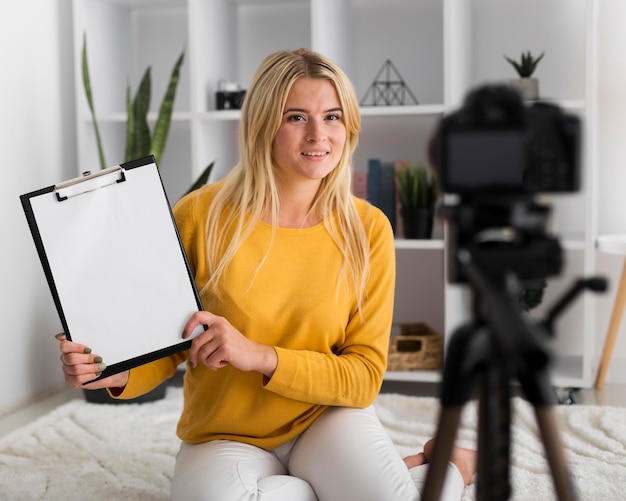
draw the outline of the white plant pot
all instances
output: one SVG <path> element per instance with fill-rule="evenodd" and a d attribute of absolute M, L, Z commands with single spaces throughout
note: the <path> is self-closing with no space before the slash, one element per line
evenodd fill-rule
<path fill-rule="evenodd" d="M 537 78 L 532 77 L 528 78 L 523 78 L 513 79 L 509 81 L 509 85 L 519 91 L 523 99 L 528 101 L 537 100 L 539 99 L 539 82 Z"/>

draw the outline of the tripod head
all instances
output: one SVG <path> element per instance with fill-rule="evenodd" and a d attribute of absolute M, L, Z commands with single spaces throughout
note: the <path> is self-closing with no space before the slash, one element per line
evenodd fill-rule
<path fill-rule="evenodd" d="M 509 375 L 517 377 L 522 383 L 540 372 L 546 371 L 551 362 L 552 356 L 548 343 L 549 337 L 554 336 L 554 323 L 557 318 L 583 290 L 605 291 L 608 283 L 604 278 L 598 277 L 577 280 L 555 303 L 549 310 L 545 320 L 533 321 L 522 313 L 521 305 L 517 300 L 520 283 L 512 269 L 494 273 L 493 267 L 485 264 L 488 260 L 490 252 L 485 256 L 479 247 L 459 248 L 456 258 L 460 272 L 470 285 L 474 301 L 474 319 L 471 325 L 464 327 L 475 331 L 483 325 L 489 334 L 489 345 L 482 344 L 480 349 L 493 349 L 498 361 L 505 361 Z M 551 396 L 545 388 L 524 388 L 531 402 L 546 402 L 551 400 Z M 487 353 L 481 353 L 478 358 L 488 360 Z M 535 391 L 540 391 L 541 395 L 537 395 Z"/>
<path fill-rule="evenodd" d="M 450 223 L 447 243 L 448 247 L 448 282 L 453 283 L 462 283 L 468 281 L 458 260 L 459 251 L 464 249 L 472 254 L 474 262 L 478 263 L 485 272 L 496 278 L 512 272 L 521 280 L 538 279 L 560 274 L 563 263 L 563 253 L 559 241 L 545 232 L 551 209 L 547 206 L 537 203 L 528 195 L 490 195 L 482 195 L 479 200 L 463 201 L 455 205 L 443 205 L 438 208 L 438 215 Z"/>

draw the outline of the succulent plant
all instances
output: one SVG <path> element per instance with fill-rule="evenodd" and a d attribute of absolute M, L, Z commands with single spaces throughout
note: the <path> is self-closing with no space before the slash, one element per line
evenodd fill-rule
<path fill-rule="evenodd" d="M 537 306 L 542 302 L 547 284 L 546 279 L 538 279 L 534 280 L 527 280 L 522 283 L 522 289 L 520 292 L 519 300 L 524 310 L 529 311 Z"/>
<path fill-rule="evenodd" d="M 518 74 L 522 78 L 527 78 L 531 77 L 535 70 L 538 64 L 544 56 L 546 52 L 542 52 L 536 59 L 529 50 L 525 54 L 523 51 L 520 57 L 520 61 L 518 62 L 504 55 L 504 58 L 514 67 Z"/>

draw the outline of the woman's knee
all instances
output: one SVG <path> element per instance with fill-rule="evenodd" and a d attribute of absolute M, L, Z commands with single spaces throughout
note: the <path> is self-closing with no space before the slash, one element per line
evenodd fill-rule
<path fill-rule="evenodd" d="M 374 409 L 330 408 L 301 435 L 293 449 L 289 466 L 291 472 L 311 483 L 320 499 L 345 501 L 354 500 L 408 500 L 417 498 L 417 492 L 405 465 L 375 413 Z"/>
<path fill-rule="evenodd" d="M 226 500 L 241 501 L 255 499 L 259 479 L 266 476 L 284 474 L 284 469 L 280 463 L 267 452 L 251 446 L 228 441 L 214 441 L 201 444 L 182 444 L 177 457 L 172 486 L 172 499 L 184 501 Z"/>
<path fill-rule="evenodd" d="M 289 476 L 284 466 L 271 452 L 246 444 L 227 441 L 215 441 L 202 444 L 183 444 L 177 456 L 175 471 L 172 483 L 171 496 L 173 501 L 276 501 L 287 499 L 300 499 L 304 501 L 317 501 L 312 488 L 303 480 Z"/>

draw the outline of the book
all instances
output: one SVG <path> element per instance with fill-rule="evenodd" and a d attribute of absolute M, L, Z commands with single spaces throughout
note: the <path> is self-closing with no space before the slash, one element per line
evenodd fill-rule
<path fill-rule="evenodd" d="M 395 163 L 391 162 L 383 162 L 377 158 L 371 158 L 368 160 L 367 179 L 367 200 L 375 206 L 382 210 L 389 220 L 393 229 L 395 235 L 397 224 L 397 203 L 396 196 Z"/>
<path fill-rule="evenodd" d="M 397 238 L 403 238 L 405 237 L 403 224 L 401 214 L 401 206 L 399 194 L 396 189 L 396 234 L 395 232 Z M 410 163 L 408 160 L 398 159 L 394 164 L 396 174 L 401 171 L 409 167 Z"/>
<path fill-rule="evenodd" d="M 356 196 L 363 199 L 367 199 L 368 191 L 368 173 L 364 171 L 357 171 L 352 174 L 352 193 Z"/>
<path fill-rule="evenodd" d="M 396 231 L 396 213 L 397 209 L 396 196 L 395 169 L 394 163 L 384 162 L 381 169 L 378 207 L 383 211 L 388 218 L 391 224 L 395 235 Z"/>
<path fill-rule="evenodd" d="M 380 182 L 382 166 L 381 160 L 377 158 L 371 158 L 368 160 L 367 177 L 368 181 L 367 188 L 367 200 L 375 206 L 379 206 L 380 200 Z"/>

